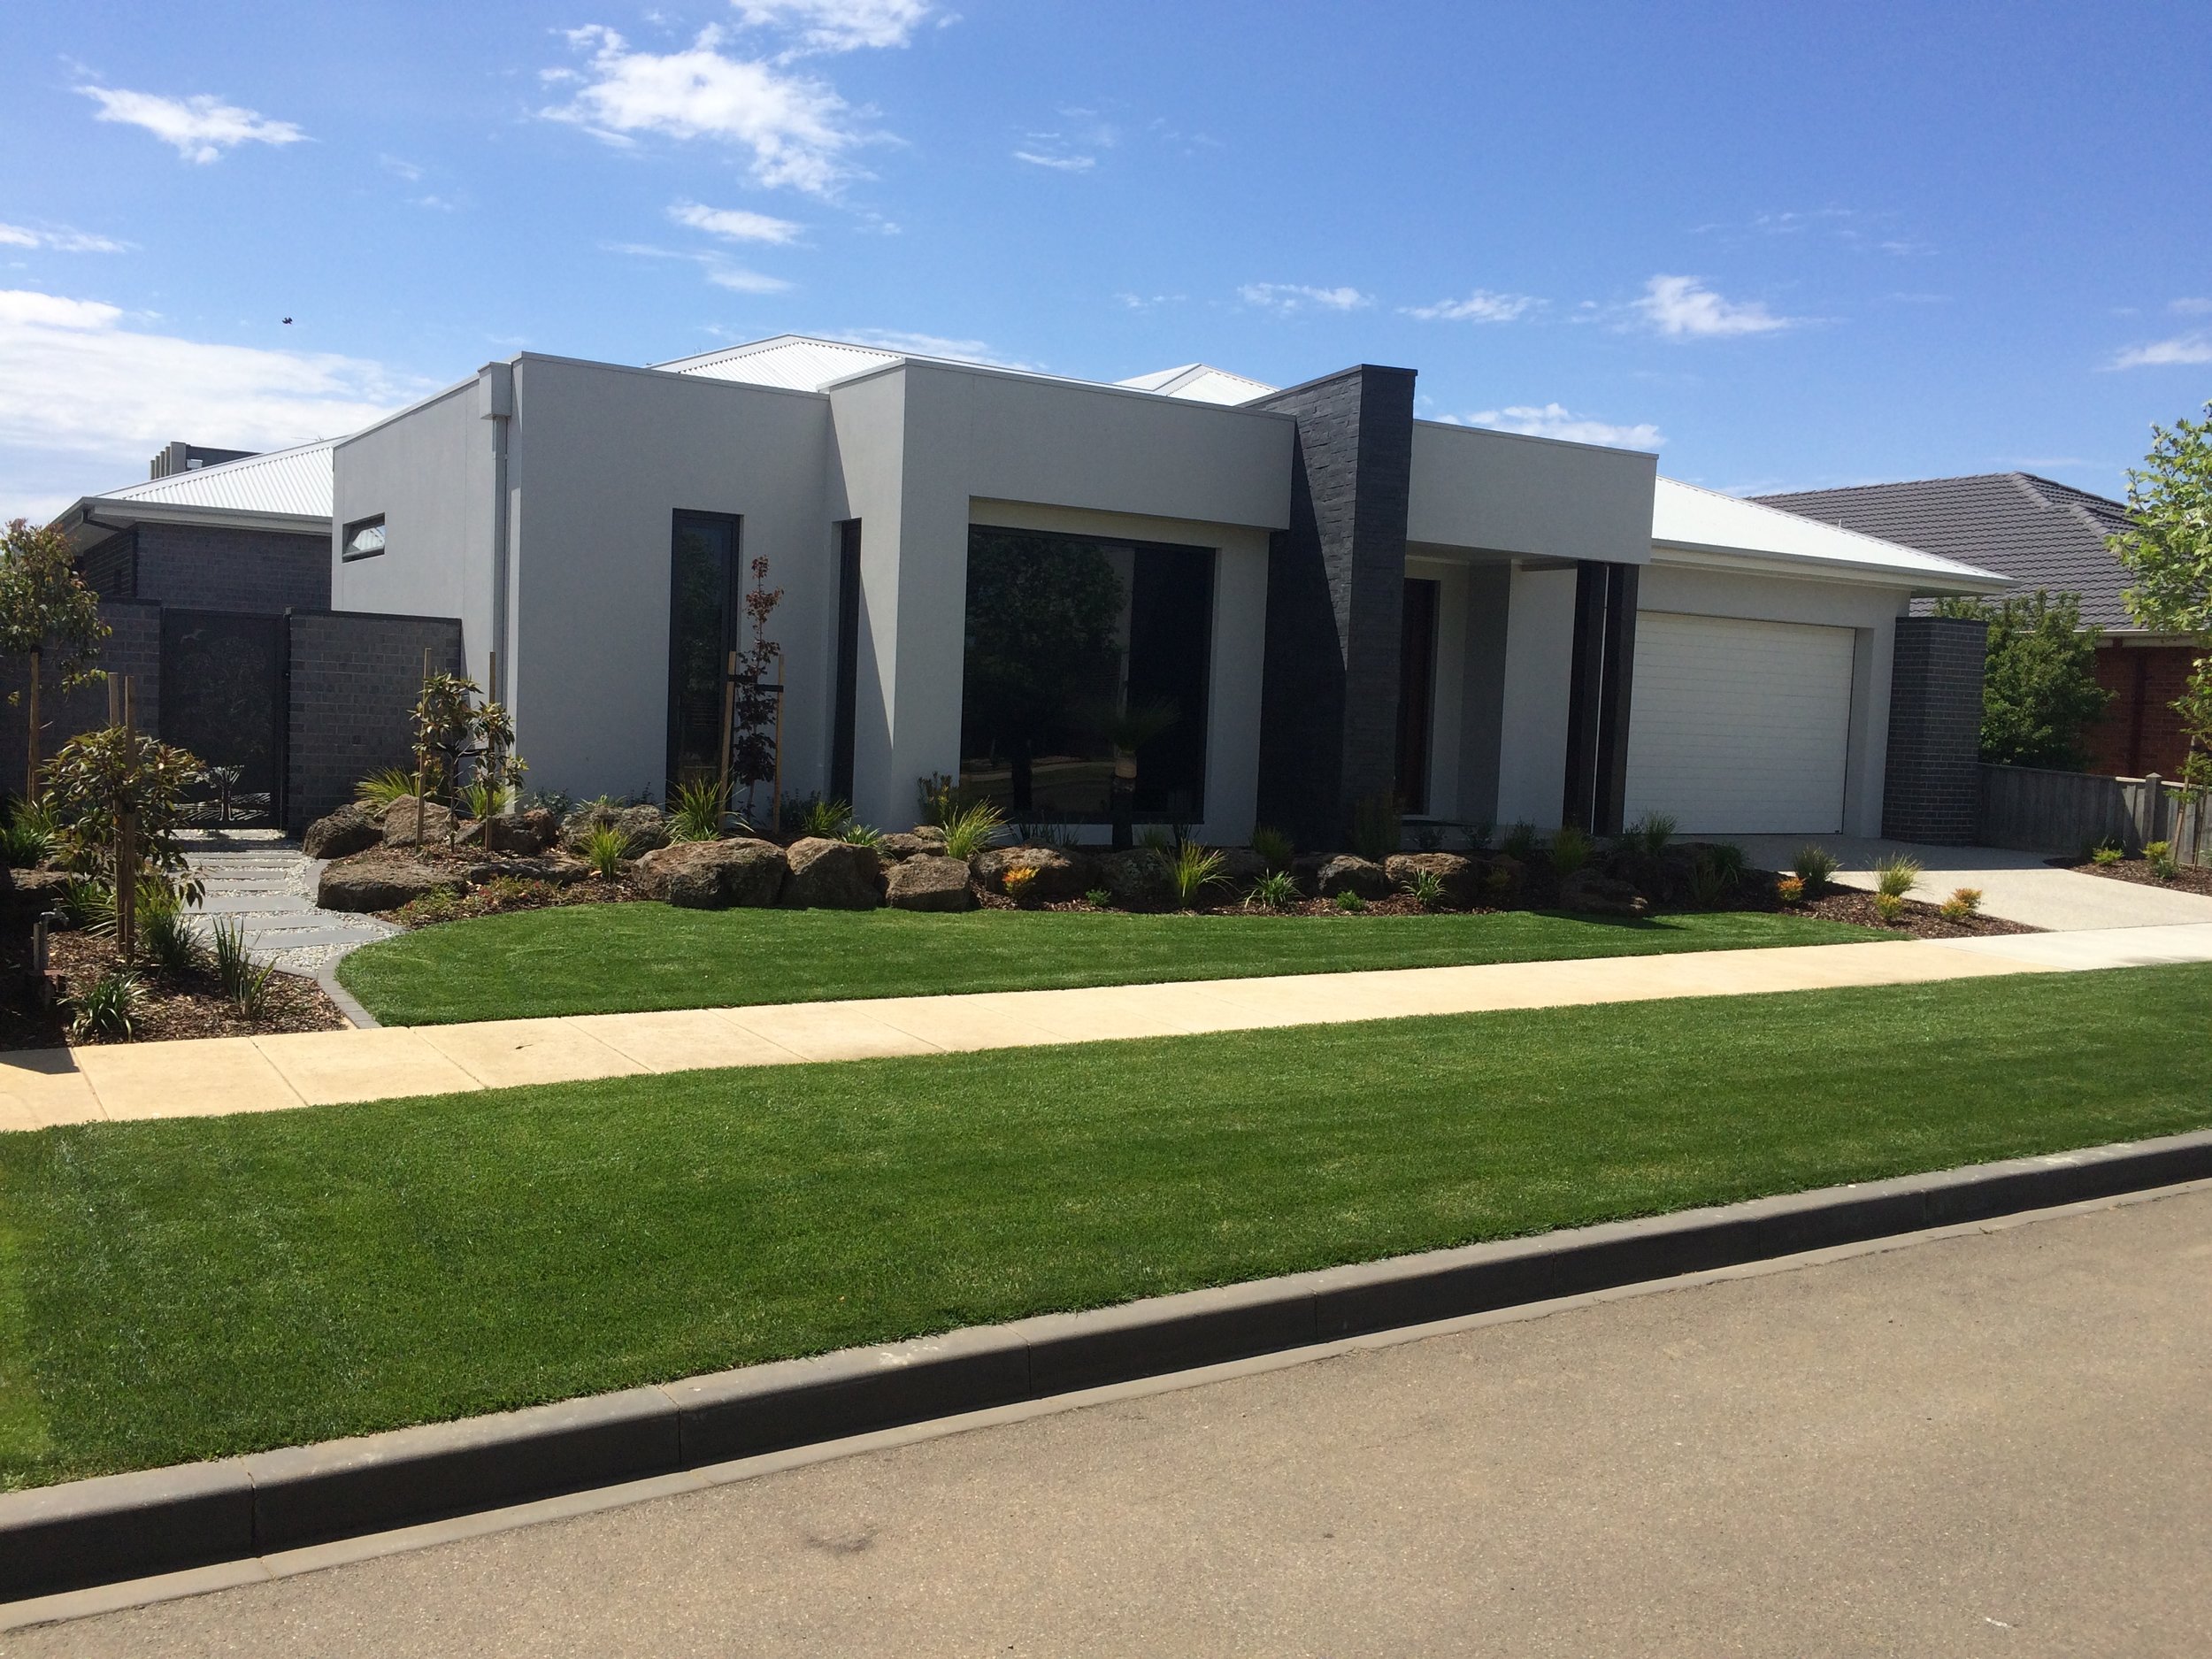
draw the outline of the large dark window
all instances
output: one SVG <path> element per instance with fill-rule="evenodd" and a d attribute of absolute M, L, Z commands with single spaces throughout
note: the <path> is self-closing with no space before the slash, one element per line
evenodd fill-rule
<path fill-rule="evenodd" d="M 1133 816 L 1141 820 L 1193 822 L 1202 817 L 1214 557 L 1213 549 L 1067 536 L 977 526 L 970 530 L 960 781 L 967 790 L 995 801 L 1014 818 L 1035 822 L 1108 822 L 1118 748 L 1134 759 Z"/>
<path fill-rule="evenodd" d="M 686 781 L 718 774 L 722 766 L 724 690 L 728 653 L 735 648 L 739 601 L 739 519 L 727 516 L 680 512 L 674 515 L 672 540 L 667 776 L 670 794 Z"/>
<path fill-rule="evenodd" d="M 839 536 L 837 635 L 830 793 L 833 798 L 851 801 L 854 785 L 859 645 L 861 520 L 850 519 L 837 524 Z"/>
<path fill-rule="evenodd" d="M 1402 813 L 1423 815 L 1430 811 L 1428 784 L 1433 710 L 1439 583 L 1430 580 L 1407 579 L 1403 589 L 1395 767 L 1397 801 Z"/>

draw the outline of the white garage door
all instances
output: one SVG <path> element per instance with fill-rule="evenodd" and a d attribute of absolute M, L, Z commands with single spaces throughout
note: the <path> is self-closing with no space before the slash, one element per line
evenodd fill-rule
<path fill-rule="evenodd" d="M 1853 629 L 1663 612 L 1641 612 L 1637 620 L 1625 810 L 1631 822 L 1648 812 L 1672 815 L 1684 833 L 1832 833 L 1842 827 L 1855 638 Z"/>

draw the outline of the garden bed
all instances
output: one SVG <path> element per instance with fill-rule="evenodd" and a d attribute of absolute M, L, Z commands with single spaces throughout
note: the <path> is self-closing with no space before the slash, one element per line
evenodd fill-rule
<path fill-rule="evenodd" d="M 263 1034 L 347 1028 L 350 1025 L 319 986 L 309 979 L 280 972 L 270 974 L 262 1015 L 248 1018 L 223 992 L 211 966 L 178 974 L 142 962 L 136 971 L 143 998 L 134 1022 L 133 1041 Z M 113 939 L 84 932 L 58 931 L 49 936 L 49 969 L 59 979 L 63 1001 L 41 1009 L 27 975 L 19 966 L 9 972 L 12 993 L 0 1006 L 0 1050 L 54 1048 L 115 1041 L 98 1037 L 73 1039 L 68 1032 L 73 1011 L 66 999 L 79 996 L 119 964 Z"/>
<path fill-rule="evenodd" d="M 2078 872 L 2173 891 L 2185 892 L 2212 897 L 2212 866 L 2177 864 L 2173 879 L 2162 879 L 2152 873 L 2147 859 L 2133 857 L 2109 864 L 2060 858 L 2051 861 L 2055 865 Z"/>

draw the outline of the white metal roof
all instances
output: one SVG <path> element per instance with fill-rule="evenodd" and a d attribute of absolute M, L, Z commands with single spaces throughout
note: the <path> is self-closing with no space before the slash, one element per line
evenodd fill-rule
<path fill-rule="evenodd" d="M 1748 501 L 1662 477 L 1655 480 L 1653 534 L 1655 548 L 1826 568 L 1837 572 L 1903 578 L 1928 592 L 1993 591 L 2013 585 L 2000 574 Z"/>
<path fill-rule="evenodd" d="M 1241 404 L 1279 388 L 1198 362 L 1134 377 L 1116 383 L 1123 387 L 1194 401 L 1230 405 Z"/>
<path fill-rule="evenodd" d="M 854 344 L 795 335 L 785 335 L 652 365 L 667 372 L 795 390 L 818 391 L 840 380 L 895 364 L 910 355 Z"/>
<path fill-rule="evenodd" d="M 334 489 L 331 452 L 337 440 L 326 440 L 191 470 L 104 492 L 96 500 L 188 509 L 211 509 L 327 518 L 333 513 Z"/>

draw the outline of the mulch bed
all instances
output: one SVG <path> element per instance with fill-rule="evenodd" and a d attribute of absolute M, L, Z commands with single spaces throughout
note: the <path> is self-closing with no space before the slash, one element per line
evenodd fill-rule
<path fill-rule="evenodd" d="M 299 976 L 280 972 L 271 975 L 265 1014 L 257 1020 L 247 1020 L 222 992 L 211 968 L 178 977 L 142 962 L 137 970 L 143 996 L 132 1041 L 343 1029 L 350 1025 L 318 984 Z M 51 1009 L 37 1009 L 20 966 L 9 971 L 12 991 L 0 1004 L 0 1050 L 79 1046 L 67 1034 L 72 1011 L 65 1001 Z M 50 934 L 49 967 L 65 981 L 68 995 L 81 992 L 119 964 L 112 939 L 72 931 Z"/>
<path fill-rule="evenodd" d="M 428 895 L 396 909 L 377 913 L 384 919 L 409 927 L 527 910 L 585 904 L 641 902 L 647 897 L 628 872 L 610 879 L 595 876 L 567 885 L 532 879 L 502 879 L 461 894 Z M 434 864 L 449 863 L 480 868 L 485 861 L 434 857 L 424 861 Z"/>
<path fill-rule="evenodd" d="M 2078 872 L 2166 889 L 2212 896 L 2212 866 L 2180 864 L 2173 879 L 2162 880 L 2152 874 L 2145 859 L 2134 858 L 2102 865 L 2091 861 L 2053 860 L 2055 864 Z"/>

